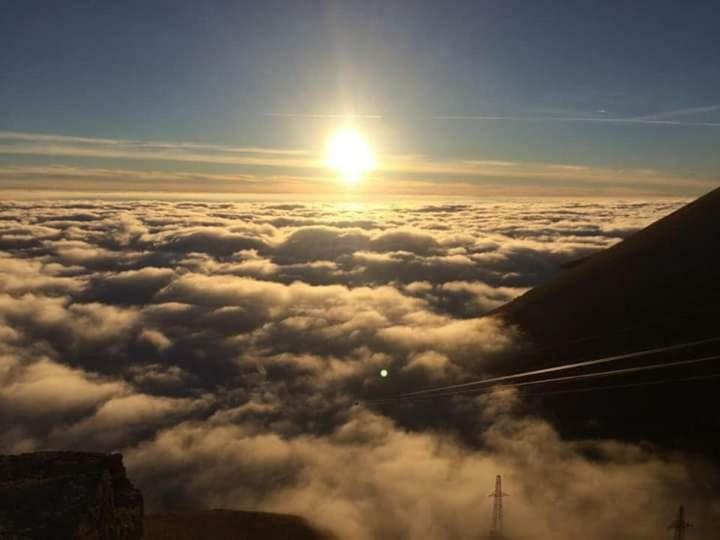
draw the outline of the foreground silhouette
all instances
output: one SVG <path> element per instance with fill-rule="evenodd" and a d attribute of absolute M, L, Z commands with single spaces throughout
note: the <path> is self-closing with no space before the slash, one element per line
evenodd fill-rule
<path fill-rule="evenodd" d="M 216 540 L 233 540 L 239 538 L 273 540 L 289 539 L 304 540 L 334 540 L 333 536 L 316 530 L 302 518 L 291 515 L 260 512 L 253 512 L 226 510 L 204 510 L 198 511 L 172 512 L 145 516 L 145 533 L 144 540 L 198 540 L 209 538 Z"/>
<path fill-rule="evenodd" d="M 514 361 L 512 369 L 536 368 L 712 337 L 720 336 L 717 321 L 720 311 L 720 193 L 717 189 L 653 224 L 622 242 L 583 261 L 499 309 L 495 314 L 524 332 L 530 344 L 526 353 Z M 563 434 L 576 437 L 617 437 L 626 440 L 647 440 L 671 448 L 700 451 L 712 457 L 720 448 L 720 418 L 714 413 L 715 397 L 720 390 L 718 362 L 708 362 L 697 366 L 667 369 L 657 374 L 594 381 L 590 384 L 543 388 L 534 403 L 555 419 Z M 720 354 L 720 346 L 716 343 L 648 357 L 645 363 L 670 362 Z M 612 367 L 625 367 L 642 362 L 632 361 Z"/>

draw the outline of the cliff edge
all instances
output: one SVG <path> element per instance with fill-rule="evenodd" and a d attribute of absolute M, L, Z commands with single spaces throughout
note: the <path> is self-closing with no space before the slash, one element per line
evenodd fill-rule
<path fill-rule="evenodd" d="M 141 540 L 143 536 L 143 500 L 140 491 L 133 486 L 126 476 L 121 455 L 74 452 L 41 452 L 21 455 L 0 455 L 0 537 L 4 540 Z"/>

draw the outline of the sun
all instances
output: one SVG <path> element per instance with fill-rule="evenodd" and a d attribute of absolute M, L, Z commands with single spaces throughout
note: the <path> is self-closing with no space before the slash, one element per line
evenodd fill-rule
<path fill-rule="evenodd" d="M 343 180 L 350 184 L 355 184 L 364 176 L 375 167 L 375 160 L 373 152 L 370 146 L 358 132 L 351 128 L 346 128 L 335 131 L 328 140 L 326 162 L 327 166 L 339 172 Z"/>

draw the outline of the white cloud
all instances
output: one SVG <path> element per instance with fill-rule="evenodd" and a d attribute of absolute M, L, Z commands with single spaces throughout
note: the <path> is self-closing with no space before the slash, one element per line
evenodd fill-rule
<path fill-rule="evenodd" d="M 490 492 L 495 474 L 503 473 L 509 485 L 508 524 L 517 537 L 606 539 L 623 523 L 629 540 L 640 540 L 657 535 L 681 496 L 695 515 L 713 516 L 714 494 L 703 504 L 694 467 L 706 467 L 692 459 L 618 441 L 565 441 L 548 422 L 521 414 L 524 396 L 510 392 L 371 408 L 355 402 L 432 386 L 456 383 L 497 368 L 518 345 L 518 334 L 485 314 L 534 285 L 563 271 L 562 266 L 610 245 L 677 206 L 677 202 L 573 202 L 550 200 L 363 207 L 302 203 L 117 201 L 5 202 L 0 209 L 0 391 L 0 451 L 25 451 L 56 447 L 125 452 L 131 476 L 144 488 L 149 510 L 175 506 L 234 507 L 299 513 L 350 538 L 464 538 L 487 529 Z M 630 494 L 621 505 L 614 504 L 617 493 Z M 697 538 L 711 538 L 701 528 Z"/>

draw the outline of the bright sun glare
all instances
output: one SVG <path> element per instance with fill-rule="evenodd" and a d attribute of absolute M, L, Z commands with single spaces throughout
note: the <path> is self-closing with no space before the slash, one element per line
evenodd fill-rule
<path fill-rule="evenodd" d="M 345 182 L 355 184 L 367 173 L 375 167 L 375 159 L 371 147 L 357 131 L 348 128 L 338 130 L 332 134 L 328 142 L 326 162 L 327 166 L 338 171 Z"/>

